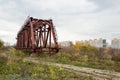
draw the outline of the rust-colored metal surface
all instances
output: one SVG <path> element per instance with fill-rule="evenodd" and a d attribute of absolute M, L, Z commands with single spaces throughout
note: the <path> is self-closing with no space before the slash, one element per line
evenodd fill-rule
<path fill-rule="evenodd" d="M 54 52 L 58 52 L 59 50 L 59 48 L 57 40 L 57 36 L 55 27 L 54 27 L 51 19 L 49 20 L 35 19 L 37 18 L 28 17 L 24 24 L 21 28 L 17 35 L 17 41 L 16 48 L 22 50 L 30 52 L 47 52 L 51 53 Z"/>

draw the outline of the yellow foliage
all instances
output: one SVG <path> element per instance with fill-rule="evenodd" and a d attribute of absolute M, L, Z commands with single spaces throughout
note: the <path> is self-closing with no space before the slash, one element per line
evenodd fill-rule
<path fill-rule="evenodd" d="M 57 79 L 57 78 L 54 67 L 52 66 L 49 67 L 50 73 L 51 80 L 52 78 L 53 80 L 56 79 Z"/>
<path fill-rule="evenodd" d="M 59 70 L 62 71 L 65 69 L 63 67 L 59 67 Z"/>
<path fill-rule="evenodd" d="M 79 51 L 80 49 L 84 44 L 78 41 L 73 45 L 73 49 L 76 51 Z"/>
<path fill-rule="evenodd" d="M 76 51 L 80 51 L 80 50 L 85 52 L 88 51 L 92 51 L 96 50 L 96 48 L 90 45 L 83 43 L 79 41 L 78 41 L 73 45 L 73 49 Z"/>

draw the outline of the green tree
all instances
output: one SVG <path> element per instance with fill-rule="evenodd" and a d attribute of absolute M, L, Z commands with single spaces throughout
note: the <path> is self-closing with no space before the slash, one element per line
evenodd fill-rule
<path fill-rule="evenodd" d="M 0 39 L 0 47 L 1 49 L 4 45 L 4 42 Z"/>

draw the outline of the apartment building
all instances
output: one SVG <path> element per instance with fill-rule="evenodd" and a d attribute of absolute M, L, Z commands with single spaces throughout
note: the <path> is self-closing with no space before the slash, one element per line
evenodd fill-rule
<path fill-rule="evenodd" d="M 106 47 L 107 45 L 106 39 L 99 38 L 101 39 L 97 39 L 91 40 L 93 39 L 82 41 L 82 43 L 83 43 L 87 45 L 87 44 L 95 47 L 102 48 Z"/>
<path fill-rule="evenodd" d="M 111 42 L 111 48 L 116 49 L 120 49 L 120 39 L 113 39 Z"/>

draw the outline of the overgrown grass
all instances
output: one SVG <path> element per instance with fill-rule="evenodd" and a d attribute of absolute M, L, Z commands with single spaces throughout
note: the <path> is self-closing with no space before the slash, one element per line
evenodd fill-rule
<path fill-rule="evenodd" d="M 111 58 L 107 59 L 100 59 L 97 57 L 96 56 L 90 57 L 87 55 L 80 55 L 76 53 L 74 54 L 67 53 L 61 52 L 62 53 L 58 53 L 50 56 L 47 54 L 39 54 L 41 55 L 37 58 L 44 61 L 54 62 L 58 63 L 69 64 L 77 66 L 87 67 L 99 69 L 103 69 L 107 70 L 116 71 L 120 72 L 120 68 L 119 65 L 120 67 L 120 62 L 118 61 L 113 61 Z"/>
<path fill-rule="evenodd" d="M 93 80 L 92 77 L 89 77 L 81 76 L 75 73 L 65 69 L 62 67 L 56 67 L 51 65 L 51 66 L 46 65 L 42 65 L 29 62 L 28 62 L 23 59 L 25 57 L 29 55 L 24 54 L 24 52 L 13 49 L 15 48 L 10 48 L 7 52 L 5 51 L 7 53 L 2 52 L 4 53 L 0 53 L 0 80 Z"/>
<path fill-rule="evenodd" d="M 90 77 L 80 76 L 65 69 L 61 67 L 50 66 L 44 65 L 40 65 L 28 62 L 22 61 L 13 62 L 9 64 L 8 65 L 6 60 L 6 63 L 4 59 L 4 61 L 2 60 L 0 60 L 3 63 L 1 64 L 0 65 L 1 66 L 3 67 L 0 67 L 0 79 L 3 80 L 68 80 L 72 79 L 77 80 L 92 80 L 92 78 Z"/>
<path fill-rule="evenodd" d="M 29 53 L 25 53 L 21 51 L 15 49 L 11 47 L 5 51 L 3 49 L 0 53 L 0 80 L 71 80 L 69 79 L 78 80 L 93 80 L 92 77 L 89 77 L 81 76 L 75 73 L 69 71 L 61 67 L 50 66 L 46 65 L 40 65 L 24 61 L 24 59 L 22 58 L 26 57 L 31 56 L 27 54 Z M 44 53 L 39 55 L 40 56 L 34 57 L 42 61 L 54 62 L 58 63 L 69 64 L 77 66 L 89 67 L 94 68 L 101 69 L 105 69 L 109 70 L 116 71 L 120 72 L 120 62 L 115 61 L 114 62 L 108 54 L 106 59 L 102 58 L 98 58 L 98 57 L 94 55 L 90 56 L 87 54 L 72 53 L 66 52 L 59 52 L 59 53 L 51 55 L 47 54 Z"/>

